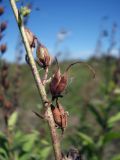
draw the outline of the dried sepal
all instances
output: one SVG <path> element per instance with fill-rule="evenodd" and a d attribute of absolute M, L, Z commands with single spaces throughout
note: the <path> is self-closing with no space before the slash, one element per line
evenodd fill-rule
<path fill-rule="evenodd" d="M 48 52 L 47 48 L 45 46 L 38 42 L 36 53 L 38 60 L 39 61 L 37 61 L 40 66 L 41 67 L 45 69 L 51 65 L 52 59 Z"/>
<path fill-rule="evenodd" d="M 96 74 L 95 71 L 92 66 L 85 62 L 79 61 L 72 63 L 66 68 L 65 72 L 67 73 L 72 66 L 78 64 L 82 64 L 88 67 L 88 68 L 91 72 L 93 74 L 93 78 L 95 78 Z"/>

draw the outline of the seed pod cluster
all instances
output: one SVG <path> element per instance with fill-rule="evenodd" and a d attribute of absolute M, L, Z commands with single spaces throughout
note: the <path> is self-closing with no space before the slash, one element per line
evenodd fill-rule
<path fill-rule="evenodd" d="M 0 94 L 0 107 L 2 107 L 3 113 L 4 118 L 6 126 L 7 126 L 8 122 L 8 119 L 11 114 L 14 110 L 13 104 L 12 100 L 9 100 L 8 97 L 8 91 L 10 84 L 8 76 L 8 72 L 9 68 L 8 64 L 4 61 L 2 60 L 1 66 L 0 69 L 0 92 L 3 92 L 1 93 Z M 0 23 L 0 41 L 4 36 L 4 34 L 3 34 L 7 27 L 7 22 L 5 21 L 1 22 Z M 4 43 L 5 44 L 0 44 L 0 53 L 2 57 L 5 53 L 7 49 L 7 45 Z M 0 5 L 0 16 L 4 14 L 4 7 L 1 7 Z"/>
<path fill-rule="evenodd" d="M 82 62 L 77 62 L 70 64 L 66 69 L 62 75 L 60 69 L 59 64 L 58 67 L 54 74 L 50 84 L 50 90 L 52 97 L 52 101 L 56 100 L 56 106 L 52 105 L 51 104 L 51 108 L 53 115 L 54 120 L 56 124 L 60 129 L 61 127 L 62 133 L 63 133 L 67 125 L 67 118 L 68 116 L 66 111 L 65 113 L 63 106 L 58 102 L 58 98 L 63 96 L 61 95 L 63 91 L 64 91 L 67 86 L 68 78 L 68 70 L 74 65 L 78 63 L 83 63 L 90 69 L 93 74 L 93 77 L 95 77 L 95 73 L 92 67 L 87 64 L 88 63 Z M 57 63 L 58 65 L 58 62 Z"/>
<path fill-rule="evenodd" d="M 6 30 L 7 26 L 7 22 L 6 21 L 2 21 L 0 24 L 0 39 L 1 41 L 4 35 L 3 34 L 3 32 Z M 0 52 L 1 56 L 5 53 L 7 49 L 7 45 L 5 44 L 0 44 Z M 4 7 L 0 6 L 0 16 L 4 14 Z"/>
<path fill-rule="evenodd" d="M 48 68 L 51 64 L 52 63 L 52 59 L 48 52 L 47 48 L 39 42 L 37 37 L 27 28 L 25 28 L 26 35 L 30 46 L 32 48 L 36 48 L 36 53 L 37 59 L 36 61 L 39 66 L 44 69 Z M 30 64 L 29 61 L 29 59 L 27 55 L 26 54 L 25 58 L 28 64 Z"/>
<path fill-rule="evenodd" d="M 51 61 L 52 61 L 51 57 L 48 52 L 47 48 L 43 45 L 39 43 L 38 43 L 36 52 L 38 60 L 38 64 L 43 68 L 45 69 L 49 66 L 51 65 Z"/>

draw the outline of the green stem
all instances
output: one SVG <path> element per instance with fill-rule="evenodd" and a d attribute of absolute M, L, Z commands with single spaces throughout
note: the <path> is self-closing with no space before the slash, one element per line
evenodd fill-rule
<path fill-rule="evenodd" d="M 23 24 L 18 22 L 21 22 L 17 7 L 15 1 L 16 0 L 10 0 L 10 3 L 13 11 L 19 28 L 23 41 L 29 60 L 32 71 L 37 87 L 43 104 L 43 107 L 47 107 L 45 105 L 48 100 L 44 85 L 43 85 L 38 71 L 34 59 L 31 48 L 30 49 L 29 43 L 27 39 Z M 57 160 L 61 160 L 62 159 L 61 154 L 60 143 L 59 138 L 56 131 L 55 124 L 51 110 L 51 109 L 49 106 L 46 112 L 47 117 L 48 117 L 47 119 L 49 126 L 51 134 L 52 142 L 54 150 L 55 155 L 55 159 Z"/>

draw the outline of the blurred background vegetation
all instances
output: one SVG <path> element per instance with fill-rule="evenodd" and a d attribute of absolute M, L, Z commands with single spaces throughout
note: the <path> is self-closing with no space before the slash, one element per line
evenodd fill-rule
<path fill-rule="evenodd" d="M 86 66 L 78 64 L 69 71 L 69 80 L 68 85 L 64 93 L 64 98 L 60 99 L 65 108 L 65 110 L 69 112 L 68 125 L 61 141 L 63 154 L 67 154 L 72 157 L 73 157 L 72 152 L 79 152 L 83 160 L 120 160 L 120 83 L 120 51 L 118 48 L 118 55 L 115 57 L 116 51 L 114 48 L 116 44 L 117 24 L 113 22 L 110 33 L 107 28 L 101 28 L 96 42 L 95 51 L 86 62 L 94 68 L 96 73 L 95 81 Z M 24 49 L 22 45 L 21 38 L 19 37 L 16 43 L 15 58 L 16 58 L 15 62 L 11 63 L 4 58 L 7 50 L 10 50 L 2 40 L 9 25 L 4 18 L 4 3 L 1 1 L 0 10 L 0 16 L 2 16 L 0 24 L 0 65 L 0 160 L 54 160 L 50 136 L 46 122 L 38 118 L 33 112 L 34 110 L 41 113 L 45 112 L 42 108 L 41 101 L 29 67 L 23 60 L 24 58 Z M 71 63 L 77 60 L 68 60 L 67 57 L 69 55 L 68 51 L 65 53 L 59 51 L 54 54 L 60 61 L 60 66 L 63 73 L 65 68 Z M 102 46 L 106 38 L 109 39 L 109 44 L 107 48 L 103 50 Z M 51 76 L 56 67 L 56 64 L 52 64 L 50 74 Z M 25 17 L 24 22 L 26 26 L 28 22 L 28 17 Z M 29 10 L 33 8 L 30 4 L 26 6 Z M 48 86 L 47 91 L 49 98 L 51 98 Z M 40 76 L 44 72 L 39 68 Z M 61 133 L 58 128 L 59 135 Z M 72 159 L 77 160 L 77 157 Z"/>

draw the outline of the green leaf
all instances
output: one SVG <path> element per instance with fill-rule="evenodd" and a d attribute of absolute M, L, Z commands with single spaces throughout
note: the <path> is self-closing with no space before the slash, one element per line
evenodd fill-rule
<path fill-rule="evenodd" d="M 42 138 L 41 143 L 44 145 L 49 145 L 49 142 L 43 139 Z"/>
<path fill-rule="evenodd" d="M 47 147 L 46 147 L 42 150 L 41 151 L 41 156 L 40 154 L 41 158 L 42 159 L 47 159 L 49 155 L 51 150 L 51 146 Z"/>
<path fill-rule="evenodd" d="M 115 156 L 111 159 L 114 160 L 120 160 L 120 154 Z"/>
<path fill-rule="evenodd" d="M 120 112 L 117 113 L 117 114 L 113 116 L 108 119 L 108 126 L 111 127 L 118 121 L 120 121 Z"/>
<path fill-rule="evenodd" d="M 92 138 L 85 134 L 81 132 L 79 132 L 77 133 L 80 138 L 83 142 L 84 145 L 94 145 L 94 142 Z"/>
<path fill-rule="evenodd" d="M 18 112 L 16 110 L 15 113 L 14 111 L 10 117 L 9 116 L 8 124 L 9 130 L 13 130 L 17 121 L 18 116 Z"/>
<path fill-rule="evenodd" d="M 95 117 L 97 121 L 103 129 L 105 127 L 105 123 L 103 118 L 100 114 L 99 112 L 93 105 L 89 104 L 88 106 L 90 111 L 91 111 L 91 112 Z"/>
<path fill-rule="evenodd" d="M 38 137 L 39 133 L 37 131 L 35 132 L 34 130 L 34 132 L 30 134 L 25 136 L 24 139 L 25 142 L 23 146 L 23 150 L 27 152 L 30 152 L 34 145 L 34 144 Z"/>
<path fill-rule="evenodd" d="M 29 160 L 30 158 L 30 154 L 26 153 L 28 154 L 25 154 L 20 157 L 19 156 L 19 160 Z"/>
<path fill-rule="evenodd" d="M 8 160 L 8 156 L 6 152 L 3 148 L 0 148 L 0 156 L 4 158 L 6 159 L 4 160 Z"/>
<path fill-rule="evenodd" d="M 105 133 L 104 140 L 104 144 L 108 143 L 109 142 L 110 142 L 115 139 L 119 139 L 120 137 L 120 133 L 118 132 L 110 132 L 106 134 Z"/>

